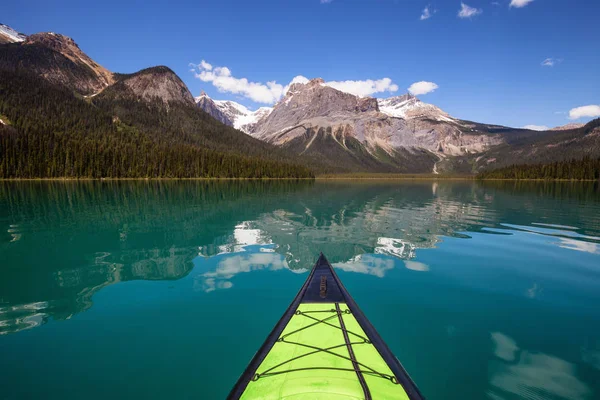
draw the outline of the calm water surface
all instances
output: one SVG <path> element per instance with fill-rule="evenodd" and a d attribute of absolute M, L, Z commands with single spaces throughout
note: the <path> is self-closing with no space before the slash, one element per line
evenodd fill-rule
<path fill-rule="evenodd" d="M 449 182 L 355 183 L 250 183 L 164 182 L 0 183 L 0 399 L 83 399 L 125 398 L 222 399 L 226 394 L 299 289 L 321 250 L 329 257 L 350 292 L 428 399 L 600 399 L 600 195 L 597 185 Z"/>

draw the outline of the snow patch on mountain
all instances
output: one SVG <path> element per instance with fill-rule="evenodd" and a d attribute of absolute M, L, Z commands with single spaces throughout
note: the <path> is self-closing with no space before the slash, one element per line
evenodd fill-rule
<path fill-rule="evenodd" d="M 435 106 L 421 101 L 416 97 L 410 94 L 404 94 L 406 95 L 382 99 L 377 99 L 380 112 L 392 117 L 408 120 L 419 118 L 423 118 L 447 122 L 458 122 L 447 113 Z"/>
<path fill-rule="evenodd" d="M 0 35 L 4 36 L 8 41 L 13 43 L 22 42 L 26 40 L 26 36 L 16 31 L 10 27 L 4 24 L 0 24 Z"/>
<path fill-rule="evenodd" d="M 249 109 L 243 105 L 233 101 L 225 100 L 212 100 L 220 112 L 224 114 L 227 118 L 232 123 L 233 127 L 247 133 L 250 133 L 258 121 L 271 113 L 272 109 L 271 107 L 261 107 L 254 111 Z M 201 95 L 195 98 L 197 105 L 204 98 L 210 98 L 206 93 L 202 93 Z"/>

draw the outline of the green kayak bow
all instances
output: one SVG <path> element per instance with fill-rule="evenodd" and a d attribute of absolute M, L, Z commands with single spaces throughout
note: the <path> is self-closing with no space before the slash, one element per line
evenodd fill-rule
<path fill-rule="evenodd" d="M 333 400 L 350 399 L 424 399 L 400 363 L 380 337 L 344 287 L 326 257 L 322 253 L 306 281 L 293 301 L 241 376 L 229 395 L 228 399 L 285 399 L 289 400 L 306 399 L 329 399 Z"/>

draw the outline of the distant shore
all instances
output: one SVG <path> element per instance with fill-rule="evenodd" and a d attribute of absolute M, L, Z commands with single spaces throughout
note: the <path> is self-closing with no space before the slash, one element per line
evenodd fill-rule
<path fill-rule="evenodd" d="M 478 181 L 482 182 L 499 181 L 505 181 L 554 182 L 594 182 L 599 181 L 594 179 L 590 180 L 554 179 L 514 179 L 492 178 L 479 178 L 475 175 L 413 174 L 373 173 L 344 173 L 342 174 L 328 174 L 318 175 L 313 178 L 238 178 L 216 177 L 180 178 L 159 177 L 145 178 L 90 178 L 86 177 L 76 178 L 71 177 L 41 178 L 0 178 L 0 182 L 25 182 L 46 181 L 69 182 L 96 181 L 102 182 L 125 181 L 420 181 Z"/>

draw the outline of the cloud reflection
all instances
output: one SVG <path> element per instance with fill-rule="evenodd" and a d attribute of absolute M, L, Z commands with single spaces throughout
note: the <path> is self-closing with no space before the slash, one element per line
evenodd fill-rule
<path fill-rule="evenodd" d="M 288 267 L 286 260 L 280 255 L 276 253 L 266 252 L 250 253 L 227 256 L 217 264 L 216 270 L 212 271 L 206 272 L 196 277 L 194 283 L 194 289 L 207 292 L 211 292 L 217 289 L 227 289 L 233 287 L 233 283 L 229 280 L 238 274 L 267 269 L 273 271 L 280 270 Z"/>
<path fill-rule="evenodd" d="M 508 395 L 535 400 L 544 400 L 552 398 L 573 399 L 588 399 L 591 393 L 589 387 L 576 376 L 577 372 L 576 368 L 573 364 L 554 356 L 543 353 L 535 353 L 520 349 L 515 340 L 499 332 L 495 332 L 490 335 L 494 346 L 494 353 L 497 358 L 490 363 L 491 376 L 490 381 L 491 388 L 487 393 L 489 398 L 496 399 L 501 399 Z"/>
<path fill-rule="evenodd" d="M 357 255 L 347 262 L 339 263 L 334 263 L 333 266 L 344 271 L 373 275 L 382 278 L 384 277 L 386 272 L 394 268 L 394 261 L 391 259 L 387 259 L 368 254 L 361 255 Z"/>
<path fill-rule="evenodd" d="M 587 242 L 579 240 L 567 238 L 560 238 L 559 247 L 563 248 L 582 252 L 586 252 L 592 254 L 600 254 L 600 244 L 596 243 Z"/>

